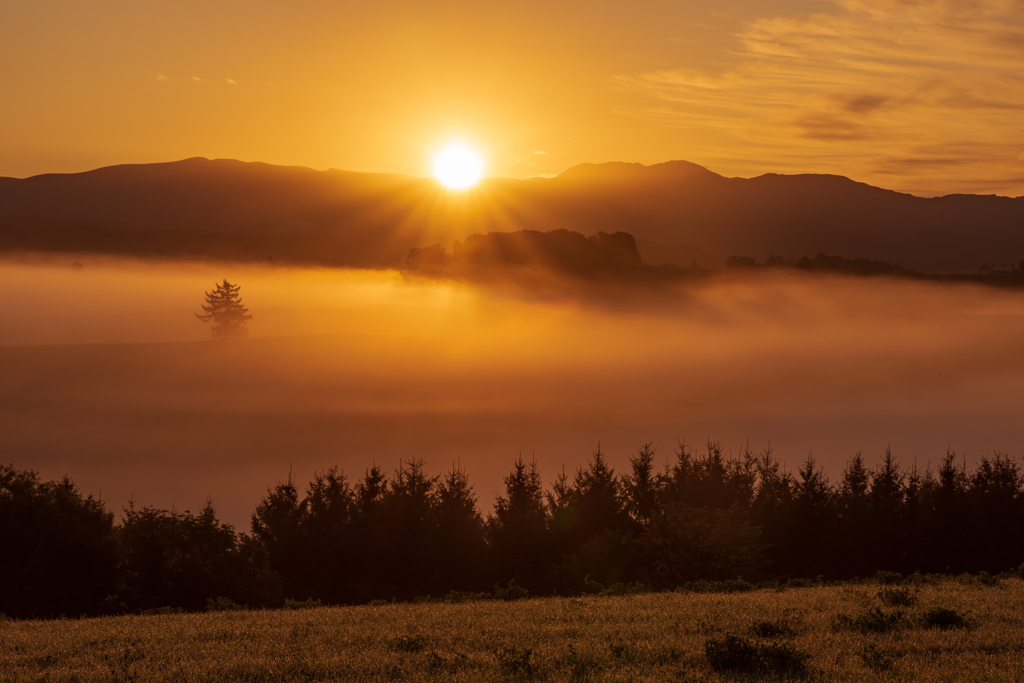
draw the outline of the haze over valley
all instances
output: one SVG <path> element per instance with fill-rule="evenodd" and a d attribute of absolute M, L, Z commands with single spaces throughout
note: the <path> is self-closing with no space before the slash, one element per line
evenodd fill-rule
<path fill-rule="evenodd" d="M 470 474 L 483 507 L 489 506 L 516 456 L 536 457 L 546 482 L 564 468 L 571 474 L 599 444 L 617 470 L 643 443 L 654 442 L 660 463 L 672 458 L 678 438 L 697 445 L 716 439 L 735 455 L 746 442 L 756 451 L 769 444 L 792 472 L 811 452 L 833 477 L 858 450 L 872 463 L 889 445 L 906 465 L 935 466 L 950 446 L 970 460 L 996 450 L 1018 456 L 1024 429 L 1016 418 L 1024 365 L 1018 342 L 1024 332 L 1024 303 L 1017 291 L 899 280 L 851 278 L 786 271 L 730 271 L 717 278 L 676 285 L 668 292 L 631 291 L 613 299 L 579 295 L 571 288 L 537 297 L 520 289 L 430 280 L 389 270 L 309 268 L 200 262 L 136 261 L 82 256 L 4 260 L 0 266 L 0 452 L 51 479 L 66 473 L 117 511 L 132 498 L 140 504 L 196 510 L 210 495 L 223 519 L 243 529 L 265 488 L 293 473 L 300 482 L 335 464 L 355 478 L 374 462 L 390 470 L 404 458 L 422 458 L 437 472 L 459 462 Z M 249 339 L 209 340 L 209 329 L 194 317 L 207 289 L 224 277 L 241 284 L 242 298 L 253 314 Z"/>

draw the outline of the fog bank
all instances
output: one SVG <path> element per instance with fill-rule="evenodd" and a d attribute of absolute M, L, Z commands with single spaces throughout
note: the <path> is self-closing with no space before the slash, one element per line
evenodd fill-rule
<path fill-rule="evenodd" d="M 904 466 L 935 464 L 950 446 L 972 458 L 997 449 L 1018 456 L 1024 439 L 1019 388 L 1024 385 L 1024 297 L 1021 293 L 913 282 L 775 273 L 720 278 L 657 295 L 634 292 L 613 302 L 548 295 L 542 299 L 448 283 L 407 280 L 395 272 L 308 270 L 215 264 L 162 264 L 80 259 L 81 269 L 67 261 L 0 262 L 0 458 L 52 478 L 66 473 L 117 510 L 133 496 L 138 504 L 195 509 L 211 495 L 223 518 L 243 528 L 265 488 L 293 473 L 302 484 L 317 470 L 337 464 L 355 478 L 373 461 L 393 469 L 401 458 L 424 458 L 435 473 L 459 463 L 469 471 L 484 508 L 489 508 L 515 456 L 536 457 L 547 482 L 564 466 L 571 473 L 599 443 L 618 470 L 637 446 L 652 440 L 666 461 L 679 438 L 699 444 L 712 437 L 735 453 L 747 440 L 755 451 L 769 443 L 792 471 L 812 451 L 834 478 L 857 450 L 872 464 L 889 443 Z M 208 328 L 194 317 L 206 291 L 223 278 L 242 285 L 241 295 L 253 314 L 248 340 L 210 341 Z"/>

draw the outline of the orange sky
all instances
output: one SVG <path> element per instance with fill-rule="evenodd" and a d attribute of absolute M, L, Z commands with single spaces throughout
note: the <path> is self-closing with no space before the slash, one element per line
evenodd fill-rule
<path fill-rule="evenodd" d="M 834 172 L 885 187 L 926 195 L 966 192 L 1024 195 L 1024 5 L 1018 0 L 724 0 L 717 2 L 676 1 L 524 0 L 512 3 L 390 0 L 375 2 L 223 0 L 214 3 L 191 0 L 4 0 L 0 13 L 0 176 L 79 171 L 114 163 L 164 161 L 194 156 L 225 157 L 322 168 L 428 174 L 430 151 L 448 137 L 460 136 L 477 144 L 488 158 L 488 174 L 519 177 L 556 173 L 581 162 L 688 159 L 723 174 L 748 176 L 768 172 Z"/>

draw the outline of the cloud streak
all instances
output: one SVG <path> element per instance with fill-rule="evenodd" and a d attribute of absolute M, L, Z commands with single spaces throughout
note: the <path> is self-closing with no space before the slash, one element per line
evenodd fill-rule
<path fill-rule="evenodd" d="M 744 27 L 733 67 L 721 74 L 668 69 L 618 77 L 620 87 L 646 95 L 646 105 L 622 112 L 691 130 L 705 136 L 700 161 L 744 175 L 770 170 L 843 173 L 861 180 L 925 195 L 969 191 L 1022 194 L 1019 152 L 1024 136 L 1019 127 L 1024 104 L 1024 4 L 1002 0 L 836 0 L 831 14 L 763 19 Z"/>

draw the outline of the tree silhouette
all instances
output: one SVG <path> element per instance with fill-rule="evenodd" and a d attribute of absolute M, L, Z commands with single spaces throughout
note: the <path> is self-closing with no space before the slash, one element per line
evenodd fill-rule
<path fill-rule="evenodd" d="M 90 495 L 84 497 L 67 476 L 60 481 L 40 482 L 37 472 L 17 470 L 12 466 L 0 465 L 0 613 L 13 617 L 46 618 L 66 614 L 96 613 L 104 609 L 107 596 L 114 592 L 116 577 L 116 544 L 112 514 L 106 511 L 103 502 Z"/>
<path fill-rule="evenodd" d="M 622 478 L 621 487 L 626 510 L 636 523 L 641 525 L 649 521 L 657 508 L 658 500 L 658 483 L 657 476 L 654 471 L 654 461 L 655 449 L 650 441 L 639 448 L 637 454 L 629 459 L 632 472 Z"/>
<path fill-rule="evenodd" d="M 206 304 L 202 305 L 203 314 L 195 313 L 196 317 L 203 322 L 214 322 L 211 330 L 213 338 L 226 337 L 239 337 L 247 334 L 246 321 L 252 319 L 252 316 L 243 304 L 239 293 L 240 285 L 234 285 L 225 279 L 221 283 L 217 284 L 212 292 L 205 292 Z"/>
<path fill-rule="evenodd" d="M 119 579 L 118 596 L 123 607 L 134 610 L 174 607 L 195 611 L 202 609 L 211 598 L 224 597 L 238 603 L 255 598 L 255 604 L 266 604 L 256 595 L 274 592 L 261 589 L 259 575 L 272 581 L 266 572 L 265 558 L 251 553 L 230 525 L 220 523 L 210 500 L 198 514 L 180 513 L 148 507 L 137 508 L 130 502 L 124 513 L 124 519 L 117 531 L 119 555 Z"/>
<path fill-rule="evenodd" d="M 505 495 L 497 497 L 492 514 L 486 523 L 494 575 L 502 583 L 513 580 L 533 591 L 539 589 L 550 566 L 550 539 L 548 527 L 548 514 L 544 504 L 544 491 L 536 462 L 526 463 L 520 456 L 515 462 L 512 471 L 504 478 Z"/>
<path fill-rule="evenodd" d="M 483 579 L 485 571 L 487 547 L 483 519 L 477 509 L 477 498 L 469 481 L 468 474 L 460 467 L 454 465 L 437 485 L 433 510 L 434 524 L 430 546 L 430 564 L 434 571 L 430 581 L 434 591 L 438 591 L 446 588 L 460 590 L 482 590 L 488 586 Z"/>

